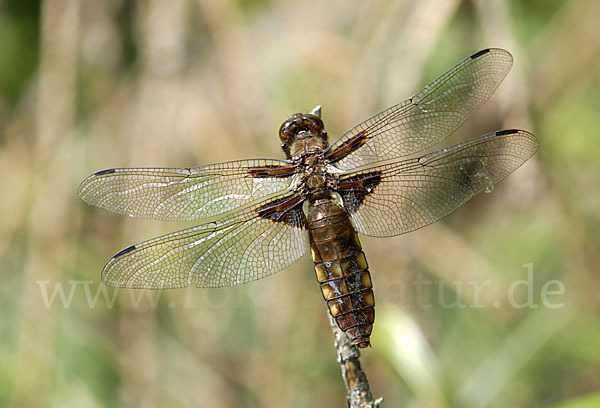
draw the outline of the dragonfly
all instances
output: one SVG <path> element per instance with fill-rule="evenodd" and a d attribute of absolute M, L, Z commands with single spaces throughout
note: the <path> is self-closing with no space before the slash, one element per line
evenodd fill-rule
<path fill-rule="evenodd" d="M 310 250 L 318 283 L 329 312 L 339 327 L 355 345 L 362 348 L 369 346 L 375 315 L 375 305 L 371 273 L 358 236 L 391 237 L 419 229 L 450 214 L 475 195 L 492 190 L 495 185 L 527 161 L 537 151 L 538 143 L 534 135 L 525 130 L 507 129 L 485 134 L 436 151 L 429 149 L 446 138 L 487 101 L 510 70 L 514 60 L 508 50 L 489 48 L 470 55 L 410 98 L 381 112 L 357 125 L 330 144 L 318 107 L 308 114 L 297 113 L 280 125 L 279 136 L 285 159 L 251 159 L 184 168 L 115 168 L 99 171 L 86 178 L 79 187 L 79 196 L 88 203 L 126 216 L 169 221 L 200 221 L 198 225 L 131 245 L 112 256 L 102 271 L 102 281 L 108 286 L 124 288 L 164 289 L 193 286 L 205 288 L 226 287 L 257 280 L 287 268 Z"/>

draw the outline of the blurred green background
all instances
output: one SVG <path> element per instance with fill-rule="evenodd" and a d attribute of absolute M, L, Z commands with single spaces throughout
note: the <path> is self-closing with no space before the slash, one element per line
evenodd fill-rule
<path fill-rule="evenodd" d="M 325 310 L 308 256 L 280 274 L 242 287 L 155 292 L 115 290 L 100 285 L 101 266 L 118 250 L 144 239 L 190 225 L 128 219 L 90 207 L 77 198 L 77 186 L 88 174 L 104 168 L 134 166 L 190 166 L 252 157 L 281 158 L 277 129 L 289 115 L 322 104 L 325 123 L 332 138 L 386 107 L 405 99 L 467 55 L 490 46 L 507 48 L 515 57 L 515 66 L 494 97 L 456 133 L 451 142 L 502 128 L 525 128 L 538 135 L 540 152 L 490 194 L 482 194 L 442 222 L 404 236 L 387 239 L 362 239 L 374 280 L 377 314 L 371 349 L 362 352 L 362 361 L 375 395 L 385 397 L 385 407 L 600 407 L 600 276 L 600 185 L 600 30 L 597 25 L 600 3 L 591 0 L 553 1 L 452 0 L 396 1 L 187 0 L 159 1 L 2 0 L 0 10 L 0 407 L 342 407 L 345 395 Z"/>

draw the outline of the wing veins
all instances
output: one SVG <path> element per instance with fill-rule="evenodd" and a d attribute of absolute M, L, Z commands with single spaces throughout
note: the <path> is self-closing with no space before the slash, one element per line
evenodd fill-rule
<path fill-rule="evenodd" d="M 389 160 L 405 156 L 425 149 L 442 140 L 452 133 L 476 110 L 488 99 L 508 72 L 512 63 L 512 57 L 507 51 L 499 49 L 488 49 L 466 58 L 407 100 L 368 119 L 351 129 L 329 147 L 328 156 L 336 159 L 336 165 L 343 170 L 348 170 L 384 160 Z M 342 154 L 336 154 L 348 147 L 347 143 L 361 134 L 366 138 L 365 142 Z M 440 114 L 444 113 L 444 118 L 456 117 L 444 123 Z M 368 145 L 371 149 L 360 148 L 364 144 Z"/>

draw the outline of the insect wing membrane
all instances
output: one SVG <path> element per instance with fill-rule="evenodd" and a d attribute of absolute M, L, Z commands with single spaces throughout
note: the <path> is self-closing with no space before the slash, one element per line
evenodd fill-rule
<path fill-rule="evenodd" d="M 338 169 L 349 170 L 381 161 L 395 159 L 421 151 L 445 139 L 464 123 L 464 121 L 484 104 L 498 87 L 511 68 L 513 59 L 509 52 L 501 49 L 485 49 L 465 59 L 409 99 L 378 114 L 356 126 L 331 145 L 325 156 L 337 165 Z"/>
<path fill-rule="evenodd" d="M 371 236 L 380 237 L 394 236 L 418 229 L 434 222 L 454 211 L 475 195 L 483 191 L 491 191 L 495 185 L 519 167 L 534 154 L 538 146 L 537 140 L 531 133 L 521 130 L 502 130 L 467 140 L 463 142 L 417 158 L 399 161 L 379 166 L 374 166 L 347 173 L 341 178 L 339 192 L 358 232 Z"/>
<path fill-rule="evenodd" d="M 86 178 L 79 187 L 79 194 L 82 199 L 92 205 L 127 216 L 168 221 L 188 221 L 205 219 L 220 215 L 252 203 L 272 194 L 285 190 L 290 184 L 294 169 L 288 162 L 276 160 L 244 160 L 190 168 L 119 168 L 100 171 Z"/>

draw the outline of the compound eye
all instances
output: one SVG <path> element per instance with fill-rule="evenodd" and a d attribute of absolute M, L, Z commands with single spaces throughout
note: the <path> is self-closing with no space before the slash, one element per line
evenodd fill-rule
<path fill-rule="evenodd" d="M 322 119 L 319 117 L 313 114 L 307 114 L 305 115 L 306 123 L 306 127 L 315 134 L 319 134 L 320 131 L 324 129 L 324 125 Z"/>
<path fill-rule="evenodd" d="M 294 129 L 295 125 L 292 121 L 288 120 L 282 124 L 279 131 L 279 135 L 280 139 L 284 144 L 288 145 L 292 143 L 293 142 L 294 134 Z"/>

